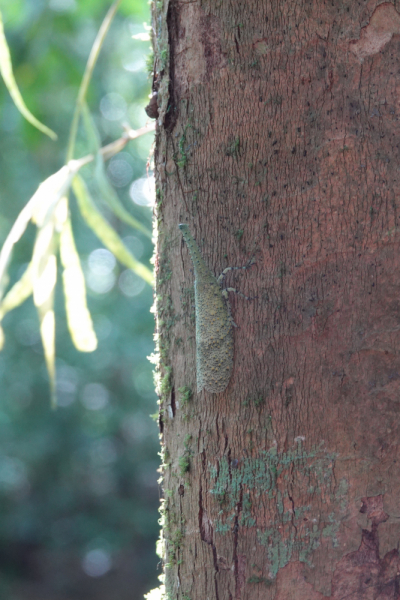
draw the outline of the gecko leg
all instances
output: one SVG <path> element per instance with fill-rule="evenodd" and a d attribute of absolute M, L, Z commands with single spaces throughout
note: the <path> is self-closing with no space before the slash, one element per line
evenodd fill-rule
<path fill-rule="evenodd" d="M 256 298 L 257 297 L 249 297 L 245 295 L 241 292 L 234 288 L 230 287 L 226 288 L 224 288 L 224 291 L 229 292 L 233 292 L 245 299 L 250 301 Z"/>
<path fill-rule="evenodd" d="M 238 327 L 234 321 L 232 314 L 231 307 L 228 297 L 228 293 L 229 289 L 222 289 L 221 292 L 222 295 L 225 299 L 228 312 L 228 316 L 229 320 L 232 325 L 233 326 L 237 328 Z"/>
<path fill-rule="evenodd" d="M 234 321 L 232 314 L 231 307 L 229 300 L 228 295 L 229 292 L 233 292 L 250 301 L 254 299 L 254 297 L 249 297 L 240 292 L 234 288 L 229 287 L 231 288 L 224 288 L 221 292 L 223 297 L 225 298 L 228 311 L 228 316 L 231 323 L 234 327 L 238 327 Z"/>
<path fill-rule="evenodd" d="M 254 264 L 255 264 L 255 259 L 253 256 L 248 263 L 245 266 L 241 267 L 228 267 L 224 269 L 217 279 L 217 281 L 221 286 L 221 284 L 225 277 L 228 272 L 235 270 L 245 270 L 249 268 Z"/>

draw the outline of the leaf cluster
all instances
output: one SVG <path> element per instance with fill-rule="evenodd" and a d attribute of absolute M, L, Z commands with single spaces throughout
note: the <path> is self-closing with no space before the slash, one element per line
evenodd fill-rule
<path fill-rule="evenodd" d="M 136 131 L 128 129 L 120 139 L 104 148 L 100 148 L 99 135 L 86 104 L 86 99 L 93 72 L 106 36 L 121 0 L 116 0 L 109 10 L 94 41 L 78 93 L 69 138 L 66 164 L 44 180 L 19 214 L 0 251 L 0 323 L 6 314 L 17 307 L 32 295 L 39 316 L 41 337 L 50 381 L 52 404 L 56 405 L 55 370 L 55 328 L 54 295 L 58 268 L 57 255 L 59 255 L 62 268 L 62 278 L 68 327 L 74 347 L 81 352 L 91 352 L 97 348 L 97 339 L 87 304 L 85 280 L 75 242 L 71 221 L 69 196 L 71 188 L 75 195 L 80 213 L 85 222 L 116 258 L 148 284 L 152 286 L 152 274 L 149 268 L 137 260 L 99 210 L 84 179 L 79 173 L 82 167 L 95 160 L 96 166 L 94 176 L 98 191 L 104 203 L 115 216 L 151 239 L 151 232 L 127 211 L 109 183 L 105 173 L 104 162 L 125 147 L 127 142 L 151 130 L 152 126 Z M 17 86 L 12 67 L 11 56 L 7 43 L 0 12 L 0 71 L 6 86 L 17 108 L 30 123 L 54 140 L 58 137 L 52 130 L 40 122 L 28 109 Z M 36 236 L 30 262 L 22 275 L 6 293 L 9 281 L 8 269 L 14 247 L 24 234 L 30 221 L 36 226 Z M 73 159 L 78 127 L 81 119 L 94 153 L 80 159 Z M 0 351 L 4 344 L 4 334 L 0 325 Z"/>

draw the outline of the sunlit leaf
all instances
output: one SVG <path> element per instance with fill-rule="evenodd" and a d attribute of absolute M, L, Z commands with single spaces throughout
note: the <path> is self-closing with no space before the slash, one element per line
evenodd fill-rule
<path fill-rule="evenodd" d="M 63 229 L 66 223 L 69 218 L 69 209 L 68 196 L 63 196 L 55 208 L 53 218 L 56 231 L 60 233 Z"/>
<path fill-rule="evenodd" d="M 0 321 L 9 312 L 21 304 L 34 292 L 35 305 L 41 305 L 52 290 L 55 284 L 55 257 L 54 253 L 56 248 L 57 238 L 54 226 L 54 222 L 49 222 L 38 231 L 33 250 L 32 259 L 22 276 L 13 286 L 8 292 L 0 304 Z"/>
<path fill-rule="evenodd" d="M 6 86 L 16 106 L 20 112 L 31 124 L 54 140 L 57 140 L 57 135 L 49 128 L 40 122 L 29 110 L 26 106 L 16 83 L 13 73 L 10 51 L 5 37 L 1 11 L 0 13 L 0 71 Z"/>
<path fill-rule="evenodd" d="M 25 206 L 18 216 L 13 226 L 2 247 L 0 254 L 0 297 L 2 296 L 8 281 L 7 278 L 6 270 L 10 259 L 14 244 L 19 241 L 25 230 L 32 216 L 33 208 L 33 196 L 30 201 Z"/>
<path fill-rule="evenodd" d="M 30 219 L 38 226 L 42 228 L 53 217 L 53 212 L 57 206 L 61 198 L 65 196 L 71 184 L 71 180 L 81 167 L 88 162 L 87 158 L 84 159 L 71 161 L 54 174 L 50 176 L 40 184 L 37 190 L 19 214 L 11 230 L 4 243 L 0 253 L 0 299 L 3 294 L 8 281 L 6 271 L 12 252 L 14 246 L 19 240 L 25 231 Z"/>
<path fill-rule="evenodd" d="M 98 210 L 89 194 L 86 184 L 80 176 L 76 175 L 72 182 L 73 190 L 77 199 L 79 208 L 84 219 L 88 225 L 103 243 L 115 256 L 120 262 L 129 268 L 146 281 L 149 285 L 153 285 L 153 277 L 151 271 L 144 265 L 135 259 L 123 243 L 121 239 L 115 231 L 107 222 Z"/>
<path fill-rule="evenodd" d="M 80 161 L 71 161 L 67 165 L 63 166 L 60 170 L 50 176 L 40 184 L 37 190 L 29 202 L 33 202 L 32 213 L 32 220 L 39 227 L 43 225 L 51 217 L 54 210 L 60 199 L 66 195 L 71 184 L 72 179 L 81 166 Z"/>
<path fill-rule="evenodd" d="M 40 332 L 43 346 L 50 385 L 51 399 L 52 406 L 56 407 L 55 364 L 55 329 L 54 300 L 54 292 L 57 276 L 57 261 L 55 253 L 55 247 L 58 236 L 55 232 L 54 222 L 49 222 L 41 229 L 38 232 L 34 248 L 32 260 L 33 278 L 33 296 L 34 302 L 37 308 L 40 322 Z"/>
<path fill-rule="evenodd" d="M 53 308 L 54 300 L 54 292 L 57 276 L 57 262 L 55 252 L 58 235 L 55 232 L 54 222 L 50 221 L 40 229 L 38 231 L 33 253 L 32 261 L 33 277 L 33 296 L 34 302 L 37 308 L 40 321 L 40 331 L 50 383 L 51 401 L 53 408 L 56 404 L 55 377 L 55 317 Z"/>
<path fill-rule="evenodd" d="M 89 311 L 87 307 L 85 282 L 78 253 L 74 241 L 70 220 L 68 219 L 65 224 L 60 237 L 60 255 L 62 264 L 64 268 L 63 273 L 63 281 L 66 311 L 69 330 L 73 342 L 75 346 L 79 351 L 88 352 L 94 351 L 97 347 L 97 340 L 92 321 Z"/>
<path fill-rule="evenodd" d="M 23 303 L 33 292 L 33 263 L 32 260 L 21 277 L 6 294 L 0 305 L 0 320 L 2 320 L 5 314 L 6 314 Z"/>
<path fill-rule="evenodd" d="M 37 308 L 38 310 L 40 321 L 40 331 L 49 378 L 51 395 L 51 404 L 54 409 L 56 406 L 56 395 L 55 372 L 55 316 L 53 308 L 53 297 L 49 302 Z"/>
<path fill-rule="evenodd" d="M 57 262 L 55 254 L 47 256 L 40 273 L 35 277 L 33 285 L 33 297 L 35 306 L 40 307 L 47 301 L 53 292 L 56 284 L 57 274 Z"/>

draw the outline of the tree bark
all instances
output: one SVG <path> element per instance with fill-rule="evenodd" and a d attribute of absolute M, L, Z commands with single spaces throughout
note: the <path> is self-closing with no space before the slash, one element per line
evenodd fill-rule
<path fill-rule="evenodd" d="M 190 600 L 318 599 L 385 600 L 400 598 L 399 521 L 400 284 L 399 225 L 400 8 L 396 2 L 237 0 L 163 1 L 154 5 L 155 63 L 158 112 L 155 159 L 158 207 L 157 284 L 157 328 L 160 356 L 161 423 L 164 458 L 164 545 L 166 597 Z M 193 278 L 191 262 L 177 226 L 181 222 L 188 224 L 208 266 L 217 275 L 228 266 L 243 266 L 254 255 L 257 263 L 249 271 L 228 273 L 228 285 L 257 298 L 250 302 L 231 293 L 232 314 L 238 327 L 234 331 L 234 369 L 227 389 L 221 393 L 196 392 Z"/>

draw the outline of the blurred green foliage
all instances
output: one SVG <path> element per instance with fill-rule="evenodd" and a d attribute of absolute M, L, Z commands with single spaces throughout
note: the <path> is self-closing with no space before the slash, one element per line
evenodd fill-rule
<path fill-rule="evenodd" d="M 157 409 L 150 364 L 146 358 L 153 350 L 153 319 L 149 311 L 152 301 L 152 289 L 130 271 L 120 266 L 82 221 L 73 199 L 71 205 L 73 230 L 88 284 L 88 301 L 99 343 L 97 351 L 82 355 L 75 350 L 68 334 L 60 280 L 56 290 L 58 411 L 50 411 L 48 379 L 40 339 L 38 319 L 31 299 L 3 319 L 6 342 L 0 357 L 0 595 L 8 600 L 137 599 L 157 584 L 155 541 L 158 535 L 157 514 L 157 470 L 158 433 L 148 415 Z M 101 0 L 14 0 L 1 6 L 16 79 L 26 104 L 36 117 L 58 133 L 58 142 L 54 143 L 22 119 L 4 87 L 0 85 L 0 246 L 16 217 L 41 182 L 64 164 L 68 134 L 76 96 L 90 48 L 110 2 Z M 147 123 L 144 108 L 151 87 L 144 69 L 149 44 L 130 37 L 145 30 L 142 23 L 150 20 L 148 5 L 144 0 L 124 0 L 104 45 L 94 75 L 87 100 L 103 145 L 120 137 L 124 120 L 135 129 Z M 134 141 L 107 163 L 107 174 L 127 210 L 150 229 L 151 209 L 146 205 L 146 163 L 152 141 L 151 133 Z M 148 265 L 153 249 L 147 237 L 118 221 L 104 205 L 103 212 L 137 259 Z M 28 232 L 16 246 L 10 267 L 11 283 L 19 278 L 30 258 L 35 228 L 29 225 Z M 90 149 L 81 131 L 74 156 L 84 156 Z M 93 167 L 87 166 L 85 175 L 89 183 Z"/>

